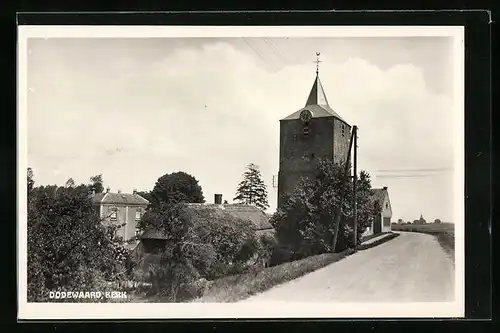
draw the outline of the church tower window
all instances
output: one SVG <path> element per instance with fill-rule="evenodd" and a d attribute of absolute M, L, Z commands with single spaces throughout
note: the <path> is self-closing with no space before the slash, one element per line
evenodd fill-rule
<path fill-rule="evenodd" d="M 345 135 L 345 125 L 343 124 L 341 124 L 341 129 L 343 138 Z"/>
<path fill-rule="evenodd" d="M 304 136 L 310 135 L 309 134 L 309 128 L 306 124 L 306 126 L 304 126 L 303 131 Z"/>

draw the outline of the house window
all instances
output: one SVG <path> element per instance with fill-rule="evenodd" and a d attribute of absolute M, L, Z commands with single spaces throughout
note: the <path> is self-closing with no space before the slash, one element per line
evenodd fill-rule
<path fill-rule="evenodd" d="M 296 142 L 297 140 L 297 134 L 293 134 L 293 142 Z"/>
<path fill-rule="evenodd" d="M 135 213 L 135 220 L 138 221 L 141 219 L 141 210 L 139 209 L 137 209 Z"/>
<path fill-rule="evenodd" d="M 141 234 L 141 233 L 140 229 L 136 228 L 135 231 L 135 237 L 138 238 Z"/>
<path fill-rule="evenodd" d="M 388 209 L 388 203 L 386 203 L 385 208 Z"/>
<path fill-rule="evenodd" d="M 112 208 L 111 211 L 110 217 L 111 221 L 116 221 L 117 219 L 117 208 Z"/>
<path fill-rule="evenodd" d="M 294 150 L 291 150 L 290 153 L 290 157 L 292 157 L 292 159 L 295 155 L 295 154 Z"/>

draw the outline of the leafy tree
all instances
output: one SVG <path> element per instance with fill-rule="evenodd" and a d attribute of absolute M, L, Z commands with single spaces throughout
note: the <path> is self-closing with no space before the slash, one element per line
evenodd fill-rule
<path fill-rule="evenodd" d="M 29 301 L 46 301 L 49 291 L 68 289 L 87 291 L 99 290 L 104 291 L 109 288 L 106 281 L 114 280 L 123 275 L 123 264 L 127 251 L 120 240 L 116 239 L 116 226 L 103 224 L 91 203 L 89 188 L 83 184 L 77 187 L 62 187 L 52 186 L 33 188 L 28 194 L 28 218 L 27 222 L 28 258 L 28 267 L 27 276 Z"/>
<path fill-rule="evenodd" d="M 104 191 L 103 180 L 102 174 L 98 174 L 100 175 L 97 175 L 90 177 L 90 189 L 91 191 L 95 191 L 95 193 L 101 193 Z"/>
<path fill-rule="evenodd" d="M 265 183 L 263 182 L 260 171 L 258 166 L 252 163 L 250 163 L 247 167 L 248 170 L 243 174 L 243 180 L 239 183 L 234 200 L 238 202 L 250 205 L 254 205 L 263 210 L 269 208 L 268 199 L 268 195 Z"/>
<path fill-rule="evenodd" d="M 333 228 L 334 219 L 340 200 L 340 190 L 344 181 L 344 167 L 334 163 L 330 160 L 320 160 L 317 165 L 315 177 L 301 179 L 293 193 L 285 198 L 284 203 L 271 218 L 271 222 L 276 230 L 282 253 L 288 252 L 284 261 L 298 259 L 312 255 L 328 252 L 332 252 Z M 376 213 L 381 211 L 380 204 L 372 199 L 372 195 L 370 178 L 368 173 L 361 171 L 357 185 L 357 224 L 358 242 L 362 234 L 372 222 Z M 352 180 L 348 180 L 341 212 L 341 222 L 338 235 L 336 251 L 340 251 L 353 245 L 353 191 Z"/>
<path fill-rule="evenodd" d="M 396 223 L 400 224 L 404 224 L 403 218 L 402 220 L 401 218 L 397 220 L 399 221 Z"/>
<path fill-rule="evenodd" d="M 437 217 L 434 221 L 435 224 L 440 224 L 443 222 L 438 218 Z"/>
<path fill-rule="evenodd" d="M 150 198 L 151 206 L 158 207 L 163 203 L 173 204 L 185 202 L 190 203 L 201 203 L 205 202 L 201 186 L 198 184 L 198 180 L 194 177 L 184 172 L 176 172 L 171 174 L 165 174 L 159 178 L 150 194 Z"/>

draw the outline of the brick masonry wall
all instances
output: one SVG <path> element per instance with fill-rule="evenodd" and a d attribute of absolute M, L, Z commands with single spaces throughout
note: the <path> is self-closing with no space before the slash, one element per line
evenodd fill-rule
<path fill-rule="evenodd" d="M 339 162 L 345 159 L 348 148 L 350 136 L 350 130 L 348 125 L 333 117 L 325 117 L 323 118 L 312 118 L 308 125 L 308 134 L 304 135 L 304 123 L 300 120 L 282 120 L 280 123 L 280 161 L 278 177 L 278 207 L 282 202 L 282 198 L 283 194 L 292 192 L 301 177 L 307 177 L 313 175 L 316 165 L 317 160 L 321 158 L 333 158 L 335 162 Z M 344 132 L 342 132 L 342 124 L 344 124 Z"/>

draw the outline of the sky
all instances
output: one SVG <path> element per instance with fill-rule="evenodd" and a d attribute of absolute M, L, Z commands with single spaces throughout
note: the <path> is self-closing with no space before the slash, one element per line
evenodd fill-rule
<path fill-rule="evenodd" d="M 208 202 L 213 202 L 215 193 L 223 193 L 223 200 L 232 201 L 247 164 L 258 164 L 269 194 L 270 213 L 276 210 L 277 189 L 273 187 L 273 175 L 277 175 L 279 162 L 279 121 L 304 106 L 316 75 L 315 52 L 321 52 L 319 74 L 330 105 L 343 119 L 359 128 L 358 168 L 370 173 L 373 187 L 388 186 L 394 220 L 414 221 L 422 215 L 428 220 L 439 219 L 453 223 L 453 84 L 452 39 L 444 37 L 362 38 L 291 38 L 29 38 L 28 43 L 28 165 L 32 167 L 37 185 L 63 184 L 71 177 L 78 184 L 88 182 L 92 175 L 102 174 L 105 184 L 113 191 L 151 190 L 159 176 L 182 170 L 196 177 Z M 422 169 L 438 169 L 430 173 Z"/>

